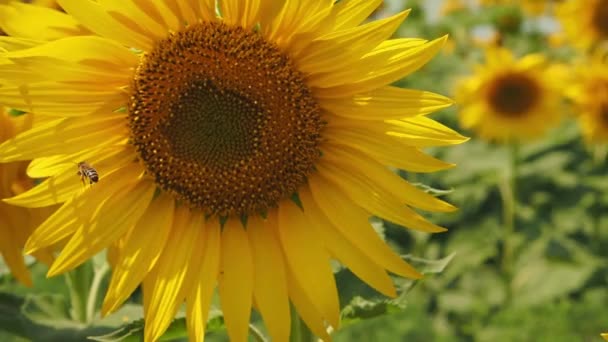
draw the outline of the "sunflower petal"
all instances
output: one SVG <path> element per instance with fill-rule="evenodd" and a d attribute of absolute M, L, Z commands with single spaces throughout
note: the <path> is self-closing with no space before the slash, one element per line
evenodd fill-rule
<path fill-rule="evenodd" d="M 173 319 L 184 299 L 193 285 L 187 283 L 188 264 L 190 260 L 201 230 L 202 215 L 192 215 L 186 207 L 180 207 L 176 209 L 174 223 L 163 251 L 154 268 L 149 274 L 144 284 L 149 281 L 147 290 L 148 294 L 144 298 L 146 324 L 144 330 L 144 340 L 149 341 L 156 341 L 165 331 Z"/>
<path fill-rule="evenodd" d="M 389 169 L 361 153 L 351 149 L 338 147 L 327 144 L 323 148 L 324 155 L 323 160 L 331 164 L 337 169 L 343 170 L 347 169 L 350 172 L 341 172 L 334 177 L 336 177 L 352 175 L 348 178 L 351 185 L 358 184 L 360 189 L 365 188 L 369 189 L 369 195 L 377 194 L 381 197 L 397 199 L 400 204 L 405 204 L 428 211 L 449 212 L 456 210 L 455 207 L 419 189 L 389 170 Z"/>
<path fill-rule="evenodd" d="M 138 180 L 143 172 L 142 166 L 136 164 L 132 164 L 124 169 L 107 176 L 107 186 L 98 186 L 92 187 L 80 195 L 66 202 L 36 229 L 28 240 L 24 248 L 25 254 L 30 254 L 42 248 L 50 246 L 73 234 L 79 229 L 85 225 L 89 225 L 93 214 L 102 203 L 107 199 L 111 197 L 122 188 L 129 186 Z"/>
<path fill-rule="evenodd" d="M 388 165 L 412 172 L 433 172 L 450 168 L 455 165 L 434 158 L 424 153 L 415 147 L 405 145 L 398 138 L 389 136 L 384 134 L 372 135 L 364 129 L 335 129 L 332 127 L 327 127 L 326 132 L 329 141 L 334 144 L 351 147 L 360 151 L 379 161 L 383 164 Z"/>
<path fill-rule="evenodd" d="M 193 268 L 197 271 L 198 280 L 193 288 L 192 292 L 187 298 L 187 321 L 190 340 L 195 341 L 202 341 L 204 338 L 209 309 L 219 273 L 220 251 L 220 242 L 221 238 L 220 231 L 220 224 L 215 220 L 206 223 L 205 228 L 207 231 L 205 235 L 206 239 L 205 243 L 204 254 L 201 259 L 197 260 L 192 259 L 191 264 L 200 264 L 200 269 Z"/>
<path fill-rule="evenodd" d="M 249 320 L 251 312 L 253 287 L 253 266 L 250 246 L 245 230 L 241 227 L 241 223 L 236 219 L 229 219 L 224 228 L 221 238 L 221 253 L 219 287 L 220 299 L 229 336 L 232 341 L 247 341 Z"/>
<path fill-rule="evenodd" d="M 298 314 L 315 335 L 320 337 L 323 341 L 328 342 L 332 340 L 325 327 L 324 318 L 322 314 L 315 307 L 314 303 L 300 285 L 296 279 L 293 272 L 288 267 L 287 272 L 287 280 L 289 296 Z"/>
<path fill-rule="evenodd" d="M 102 310 L 104 316 L 118 308 L 131 294 L 155 265 L 164 247 L 170 233 L 173 220 L 174 200 L 170 195 L 161 194 L 158 198 L 154 199 L 144 214 L 134 227 L 131 233 L 131 238 L 127 239 L 121 250 L 121 254 L 113 270 L 112 278 L 105 298 Z M 150 227 L 154 227 L 154 231 L 150 231 Z"/>
<path fill-rule="evenodd" d="M 294 273 L 295 279 L 309 298 L 314 298 L 315 307 L 334 328 L 338 328 L 339 322 L 339 305 L 336 284 L 329 263 L 329 256 L 321 243 L 310 228 L 310 222 L 303 211 L 290 201 L 284 201 L 279 208 L 279 221 L 278 230 L 288 266 Z"/>
<path fill-rule="evenodd" d="M 139 219 L 144 213 L 152 198 L 155 188 L 152 183 L 142 181 L 134 186 L 122 189 L 103 203 L 96 214 L 92 224 L 80 228 L 72 237 L 53 264 L 48 273 L 49 276 L 60 274 L 75 267 L 105 248 L 109 246 L 127 232 Z"/>
<path fill-rule="evenodd" d="M 111 16 L 99 2 L 88 0 L 57 0 L 64 10 L 91 31 L 105 37 L 116 41 L 126 46 L 140 49 L 148 52 L 152 46 L 152 41 L 150 37 L 142 36 L 140 33 L 136 32 Z"/>
<path fill-rule="evenodd" d="M 319 176 L 309 178 L 310 187 L 313 198 L 321 210 L 340 232 L 344 237 L 365 254 L 384 268 L 394 273 L 405 277 L 414 278 L 421 278 L 421 274 L 391 250 L 377 234 L 368 222 L 370 215 L 343 194 L 341 190 L 331 183 Z M 334 214 L 342 212 L 349 214 L 338 217 Z"/>
<path fill-rule="evenodd" d="M 86 187 L 78 180 L 76 163 L 85 160 L 94 165 L 100 176 L 101 184 L 105 184 L 105 177 L 110 174 L 126 166 L 135 159 L 134 151 L 119 149 L 112 149 L 94 150 L 95 154 L 87 159 L 78 158 L 69 160 L 67 165 L 64 161 L 60 172 L 45 180 L 40 184 L 14 197 L 3 200 L 6 202 L 15 205 L 32 208 L 35 207 L 44 207 L 65 202 L 80 192 L 86 191 Z"/>
<path fill-rule="evenodd" d="M 342 72 L 336 72 L 312 75 L 308 80 L 310 86 L 316 89 L 314 94 L 320 98 L 327 98 L 344 97 L 377 89 L 407 76 L 420 68 L 439 52 L 447 39 L 447 36 L 428 42 L 415 39 L 397 39 L 390 41 L 386 41 L 364 57 L 356 65 L 346 64 Z"/>
<path fill-rule="evenodd" d="M 5 142 L 0 145 L 0 161 L 5 162 L 20 160 L 28 160 L 55 154 L 68 154 L 87 149 L 93 149 L 113 144 L 125 139 L 127 135 L 125 124 L 124 114 L 116 114 L 103 117 L 79 117 L 66 119 L 59 123 L 52 122 L 35 127 L 18 135 L 14 138 Z"/>
<path fill-rule="evenodd" d="M 260 9 L 260 0 L 240 1 L 242 0 L 220 0 L 220 6 L 223 19 L 230 25 L 237 25 L 247 29 L 249 29 L 259 21 L 258 12 Z"/>
<path fill-rule="evenodd" d="M 328 72 L 340 68 L 345 63 L 349 63 L 358 59 L 386 39 L 391 36 L 407 16 L 410 11 L 404 11 L 386 19 L 374 21 L 370 23 L 350 29 L 329 34 L 312 41 L 310 45 L 302 51 L 302 55 L 297 57 L 298 67 L 303 73 L 314 74 Z"/>
<path fill-rule="evenodd" d="M 6 106 L 28 112 L 34 112 L 38 115 L 55 116 L 81 116 L 91 114 L 107 116 L 111 113 L 120 108 L 125 106 L 127 99 L 127 95 L 122 90 L 109 88 L 101 90 L 91 89 L 75 89 L 73 84 L 69 85 L 56 82 L 45 82 L 43 83 L 26 84 L 18 86 L 12 86 L 0 87 L 0 102 Z"/>
<path fill-rule="evenodd" d="M 317 233 L 325 243 L 328 249 L 339 261 L 350 269 L 357 276 L 380 292 L 391 297 L 396 297 L 396 291 L 392 281 L 382 267 L 381 267 L 350 242 L 340 233 L 317 206 L 308 187 L 298 192 L 307 216 L 310 217 L 314 227 L 317 227 Z"/>
<path fill-rule="evenodd" d="M 59 39 L 64 37 L 89 34 L 91 32 L 86 29 L 70 16 L 57 10 L 19 2 L 12 2 L 8 5 L 0 5 L 0 28 L 9 35 L 16 37 L 40 40 L 52 40 Z"/>
<path fill-rule="evenodd" d="M 382 4 L 383 0 L 343 0 L 334 5 L 335 11 L 337 12 L 335 24 L 333 28 L 334 31 L 355 27 L 364 21 Z"/>
<path fill-rule="evenodd" d="M 353 95 L 351 98 L 329 99 L 325 99 L 320 103 L 322 107 L 333 114 L 347 119 L 364 120 L 378 120 L 401 119 L 421 115 L 425 115 L 450 106 L 454 103 L 452 100 L 446 97 L 433 93 L 425 91 L 413 90 L 390 86 L 386 86 L 366 93 Z"/>
<path fill-rule="evenodd" d="M 254 299 L 273 340 L 280 341 L 288 341 L 290 332 L 290 312 L 285 269 L 285 262 L 280 248 L 280 244 L 272 229 L 276 228 L 269 227 L 269 222 L 256 217 L 251 217 L 248 221 L 248 227 L 247 231 L 251 245 L 255 272 L 254 285 Z"/>
<path fill-rule="evenodd" d="M 0 214 L 4 222 L 0 226 L 0 236 L 3 236 L 0 240 L 0 255 L 2 256 L 3 260 L 17 280 L 28 287 L 32 286 L 32 281 L 31 276 L 28 270 L 19 246 L 15 246 L 16 239 L 13 230 L 17 223 L 10 222 L 10 219 L 14 213 L 9 214 L 3 211 L 11 210 L 4 205 L 0 205 Z M 9 222 L 5 221 L 9 218 Z"/>

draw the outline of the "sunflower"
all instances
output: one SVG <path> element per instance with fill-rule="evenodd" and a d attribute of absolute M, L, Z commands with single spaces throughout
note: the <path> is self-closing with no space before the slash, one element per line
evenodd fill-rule
<path fill-rule="evenodd" d="M 584 1 L 576 0 L 568 0 L 556 6 L 556 14 L 571 42 L 575 46 L 584 49 L 588 49 L 593 47 L 600 43 L 608 41 L 608 0 L 588 0 Z"/>
<path fill-rule="evenodd" d="M 608 333 L 602 333 L 601 336 L 604 340 L 608 341 Z"/>
<path fill-rule="evenodd" d="M 50 208 L 39 208 L 31 209 L 12 206 L 0 201 L 0 254 L 16 279 L 29 287 L 33 284 L 22 254 L 22 249 L 26 241 L 36 227 L 50 215 Z M 19 161 L 0 165 L 0 198 L 6 198 L 18 195 L 33 187 L 33 180 L 26 175 L 27 162 Z M 0 142 L 4 142 L 13 137 L 19 132 L 23 131 L 31 126 L 32 120 L 31 115 L 24 115 L 17 117 L 9 115 L 4 109 L 0 108 Z M 48 251 L 42 250 L 34 255 L 40 260 L 48 264 L 52 263 L 53 257 Z"/>
<path fill-rule="evenodd" d="M 572 85 L 566 88 L 566 95 L 575 104 L 576 108 L 575 112 L 580 123 L 583 135 L 588 143 L 604 143 L 608 142 L 608 63 L 604 54 L 599 53 L 588 60 L 578 64 L 575 70 Z"/>
<path fill-rule="evenodd" d="M 219 1 L 177 1 L 145 0 L 102 2 L 87 0 L 59 0 L 66 14 L 50 11 L 33 13 L 28 6 L 20 6 L 21 12 L 57 33 L 77 32 L 82 25 L 94 35 L 64 37 L 46 43 L 34 40 L 27 25 L 12 26 L 11 38 L 1 42 L 8 51 L 0 55 L 0 67 L 6 86 L 0 88 L 0 101 L 19 109 L 41 113 L 55 118 L 0 145 L 0 162 L 34 159 L 29 171 L 49 178 L 46 182 L 8 201 L 28 208 L 61 203 L 60 209 L 37 228 L 25 247 L 30 254 L 64 239 L 69 239 L 48 272 L 52 276 L 72 269 L 105 248 L 112 248 L 113 274 L 103 306 L 103 314 L 116 310 L 140 284 L 144 286 L 145 340 L 158 340 L 184 301 L 191 341 L 202 340 L 212 294 L 217 286 L 229 336 L 234 341 L 246 341 L 251 308 L 258 310 L 274 340 L 287 341 L 290 329 L 290 301 L 314 334 L 329 340 L 327 328 L 339 326 L 339 302 L 329 258 L 340 261 L 371 286 L 390 297 L 396 294 L 388 272 L 419 279 L 421 275 L 383 243 L 367 221 L 372 214 L 425 233 L 445 230 L 429 222 L 413 209 L 450 213 L 454 207 L 416 188 L 389 170 L 388 165 L 416 172 L 432 172 L 453 166 L 421 153 L 423 147 L 457 144 L 467 139 L 424 115 L 452 104 L 448 98 L 424 91 L 402 89 L 389 85 L 420 68 L 440 50 L 446 39 L 388 39 L 406 18 L 408 10 L 382 20 L 364 22 L 382 1 Z M 82 187 L 76 175 L 75 163 L 85 161 L 98 171 L 99 183 Z M 16 12 L 12 6 L 1 11 L 4 17 Z"/>
<path fill-rule="evenodd" d="M 486 50 L 486 59 L 485 64 L 476 66 L 474 74 L 459 83 L 456 90 L 457 101 L 462 107 L 459 115 L 461 127 L 475 130 L 482 138 L 504 142 L 510 140 L 520 140 L 538 137 L 559 120 L 558 107 L 560 100 L 557 89 L 559 86 L 562 75 L 560 68 L 548 65 L 546 60 L 542 55 L 534 54 L 528 55 L 518 60 L 513 55 L 508 49 L 497 47 L 491 47 Z"/>

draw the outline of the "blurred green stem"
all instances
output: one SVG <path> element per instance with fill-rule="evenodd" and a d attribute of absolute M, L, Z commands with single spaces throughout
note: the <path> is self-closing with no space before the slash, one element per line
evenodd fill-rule
<path fill-rule="evenodd" d="M 86 263 L 64 274 L 67 286 L 69 290 L 71 311 L 70 313 L 73 320 L 86 324 L 88 322 L 87 315 L 87 301 L 90 279 L 90 271 L 89 267 Z"/>
<path fill-rule="evenodd" d="M 292 304 L 291 309 L 291 330 L 289 342 L 312 342 L 316 340 L 313 333 L 310 330 L 306 324 L 301 318 L 297 312 L 294 306 Z"/>
<path fill-rule="evenodd" d="M 608 145 L 606 144 L 597 144 L 593 145 L 592 150 L 593 162 L 594 166 L 598 167 L 604 164 L 605 162 L 608 151 Z"/>
<path fill-rule="evenodd" d="M 517 188 L 516 184 L 519 154 L 519 146 L 513 142 L 508 145 L 508 164 L 503 181 L 499 186 L 502 202 L 504 227 L 503 236 L 503 251 L 501 263 L 501 268 L 507 287 L 507 297 L 510 298 L 511 292 L 511 287 L 513 260 L 513 239 L 515 231 L 515 221 L 517 197 Z"/>
<path fill-rule="evenodd" d="M 95 317 L 97 300 L 99 296 L 100 286 L 105 276 L 110 269 L 108 263 L 103 263 L 98 270 L 96 268 L 94 275 L 88 295 L 87 306 L 87 323 L 91 323 Z"/>

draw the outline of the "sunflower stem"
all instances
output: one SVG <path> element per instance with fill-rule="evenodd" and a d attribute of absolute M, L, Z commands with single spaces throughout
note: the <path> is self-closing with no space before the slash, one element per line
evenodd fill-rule
<path fill-rule="evenodd" d="M 291 329 L 289 342 L 312 342 L 316 340 L 314 335 L 305 323 L 298 314 L 294 307 L 292 305 L 291 310 Z"/>
<path fill-rule="evenodd" d="M 71 309 L 70 314 L 73 320 L 80 322 L 84 324 L 88 323 L 87 312 L 87 301 L 90 281 L 91 279 L 91 266 L 88 262 L 65 274 L 65 279 L 69 292 Z"/>
<path fill-rule="evenodd" d="M 516 227 L 516 222 L 517 186 L 516 182 L 519 156 L 519 147 L 516 142 L 509 143 L 508 160 L 508 164 L 504 179 L 499 188 L 502 200 L 503 216 L 504 227 L 502 243 L 503 243 L 503 251 L 501 263 L 501 268 L 505 281 L 507 293 L 507 300 L 511 300 L 511 282 L 513 274 L 513 240 Z"/>
<path fill-rule="evenodd" d="M 86 320 L 87 318 L 87 323 L 91 323 L 95 317 L 97 300 L 98 299 L 102 281 L 104 279 L 110 268 L 108 263 L 103 263 L 100 268 L 95 270 L 94 276 L 91 285 L 88 295 L 87 306 L 87 313 Z"/>

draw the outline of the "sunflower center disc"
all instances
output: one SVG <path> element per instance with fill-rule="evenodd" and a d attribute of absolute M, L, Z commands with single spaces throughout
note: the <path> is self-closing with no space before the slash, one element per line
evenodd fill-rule
<path fill-rule="evenodd" d="M 526 75 L 513 73 L 504 75 L 496 79 L 488 88 L 488 101 L 491 107 L 498 112 L 504 113 L 511 116 L 518 116 L 523 115 L 532 109 L 536 105 L 539 100 L 540 94 L 540 89 L 536 82 Z"/>
<path fill-rule="evenodd" d="M 608 38 L 608 0 L 599 0 L 596 5 L 597 6 L 593 9 L 592 20 L 592 24 L 599 34 L 600 38 L 604 39 Z"/>
<path fill-rule="evenodd" d="M 261 213 L 277 205 L 280 200 L 293 194 L 306 180 L 320 154 L 318 148 L 322 126 L 320 109 L 300 73 L 296 70 L 288 57 L 256 33 L 218 23 L 205 23 L 192 26 L 157 43 L 151 52 L 143 56 L 135 76 L 129 107 L 131 139 L 146 167 L 161 188 L 172 193 L 179 199 L 208 214 L 225 216 Z"/>

